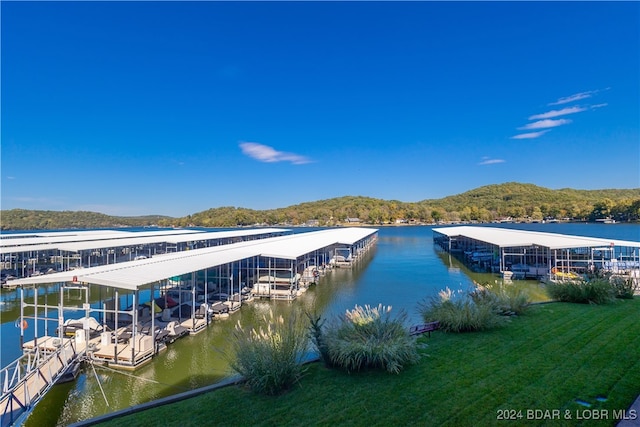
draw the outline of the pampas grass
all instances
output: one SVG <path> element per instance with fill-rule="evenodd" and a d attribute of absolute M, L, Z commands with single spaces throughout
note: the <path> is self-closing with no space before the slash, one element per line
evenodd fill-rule
<path fill-rule="evenodd" d="M 406 364 L 413 363 L 418 360 L 415 338 L 410 336 L 406 324 L 406 313 L 402 312 L 396 317 L 391 316 L 391 307 L 386 307 L 381 304 L 376 307 L 356 305 L 353 310 L 347 310 L 344 316 L 337 319 L 321 332 L 321 342 L 325 347 L 329 362 L 329 366 L 339 367 L 349 372 L 367 369 L 383 369 L 391 373 L 399 373 Z"/>
<path fill-rule="evenodd" d="M 418 311 L 425 322 L 439 321 L 441 329 L 448 332 L 468 332 L 489 329 L 501 325 L 504 320 L 499 314 L 495 304 L 497 300 L 491 295 L 487 294 L 474 300 L 469 294 L 460 292 L 454 293 L 451 289 L 447 288 L 439 292 L 438 296 L 429 298 L 418 303 Z"/>
<path fill-rule="evenodd" d="M 470 294 L 473 300 L 477 303 L 485 303 L 493 305 L 497 312 L 502 315 L 519 315 L 525 313 L 528 308 L 531 301 L 527 292 L 520 288 L 513 285 L 497 282 L 493 284 L 476 285 L 476 290 Z"/>
<path fill-rule="evenodd" d="M 551 298 L 559 301 L 588 304 L 604 304 L 612 301 L 615 296 L 614 288 L 610 281 L 606 278 L 598 278 L 587 281 L 577 281 L 555 282 L 550 282 L 545 285 L 548 293 Z"/>
<path fill-rule="evenodd" d="M 286 320 L 281 316 L 276 317 L 270 309 L 269 316 L 263 316 L 263 324 L 259 328 L 245 329 L 238 323 L 234 331 L 232 346 L 235 357 L 230 358 L 229 362 L 231 367 L 245 378 L 247 384 L 253 391 L 273 396 L 286 390 L 299 380 L 304 373 L 305 369 L 301 362 L 307 350 L 307 331 L 304 323 L 300 322 L 298 314 L 294 313 Z"/>

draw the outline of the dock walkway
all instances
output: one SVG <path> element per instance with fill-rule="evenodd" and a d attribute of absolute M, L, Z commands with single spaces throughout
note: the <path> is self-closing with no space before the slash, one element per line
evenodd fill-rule
<path fill-rule="evenodd" d="M 34 406 L 65 372 L 69 366 L 76 362 L 80 355 L 84 354 L 85 348 L 84 343 L 76 343 L 73 339 L 45 336 L 38 339 L 37 346 L 34 340 L 24 344 L 24 348 L 30 350 L 22 357 L 0 371 L 0 380 L 2 384 L 2 393 L 0 397 L 0 427 L 4 427 L 14 424 Z"/>

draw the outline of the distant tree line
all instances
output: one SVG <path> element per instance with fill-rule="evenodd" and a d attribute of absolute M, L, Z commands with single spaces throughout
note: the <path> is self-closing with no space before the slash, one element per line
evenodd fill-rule
<path fill-rule="evenodd" d="M 163 226 L 178 226 L 227 227 L 260 225 L 314 225 L 327 226 L 345 224 L 347 218 L 358 218 L 360 222 L 370 224 L 456 222 L 488 222 L 505 219 L 538 221 L 551 218 L 561 220 L 593 221 L 597 219 L 610 218 L 623 222 L 640 220 L 640 189 L 582 190 L 567 189 L 553 190 L 529 184 L 507 183 L 481 187 L 461 194 L 438 199 L 415 202 L 405 202 L 357 196 L 348 196 L 305 203 L 283 208 L 268 210 L 257 210 L 235 207 L 218 207 L 179 218 L 160 216 L 128 217 L 116 217 L 92 212 L 52 211 L 38 211 L 18 209 L 0 211 L 1 229 L 8 230 L 121 227 L 154 225 Z"/>
<path fill-rule="evenodd" d="M 162 220 L 171 218 L 162 216 L 150 216 L 128 217 L 111 216 L 99 213 L 84 211 L 54 211 L 14 209 L 0 211 L 0 225 L 2 230 L 53 230 L 57 229 L 90 228 L 136 227 L 157 224 Z"/>

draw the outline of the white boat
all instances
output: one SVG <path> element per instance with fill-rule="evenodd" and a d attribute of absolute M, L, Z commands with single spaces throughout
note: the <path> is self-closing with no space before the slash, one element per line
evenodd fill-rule
<path fill-rule="evenodd" d="M 605 218 L 601 219 L 596 219 L 596 222 L 604 224 L 615 224 L 616 222 L 614 219 L 610 218 Z"/>

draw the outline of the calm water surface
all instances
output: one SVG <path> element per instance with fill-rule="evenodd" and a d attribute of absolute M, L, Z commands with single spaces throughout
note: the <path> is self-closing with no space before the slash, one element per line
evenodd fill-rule
<path fill-rule="evenodd" d="M 220 352 L 229 348 L 228 339 L 235 324 L 254 325 L 270 310 L 287 315 L 292 309 L 303 307 L 332 317 L 358 305 L 392 305 L 393 312 L 406 311 L 411 323 L 421 322 L 416 310 L 418 301 L 434 295 L 444 287 L 469 289 L 475 281 L 480 283 L 497 280 L 497 276 L 473 273 L 447 254 L 436 252 L 433 243 L 431 226 L 380 228 L 378 244 L 354 269 L 337 269 L 323 278 L 319 284 L 292 303 L 280 302 L 255 301 L 246 305 L 229 319 L 216 321 L 202 333 L 179 340 L 154 359 L 152 363 L 131 373 L 96 367 L 97 378 L 92 369 L 86 368 L 75 383 L 55 386 L 36 407 L 27 421 L 26 426 L 46 426 L 65 425 L 162 397 L 218 382 L 231 373 Z M 640 225 L 622 224 L 506 224 L 501 227 L 640 241 Z M 17 329 L 13 325 L 17 312 L 16 293 L 4 292 L 0 309 L 2 320 L 1 332 L 3 365 L 20 354 Z M 100 384 L 108 400 L 101 395 Z"/>

